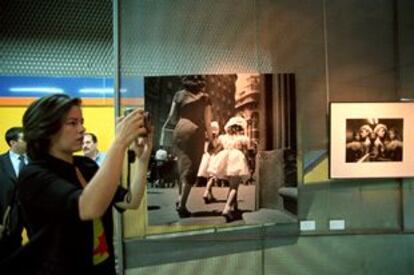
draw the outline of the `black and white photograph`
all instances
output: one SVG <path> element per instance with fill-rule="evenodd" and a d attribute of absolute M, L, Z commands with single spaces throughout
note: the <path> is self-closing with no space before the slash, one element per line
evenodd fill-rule
<path fill-rule="evenodd" d="M 399 177 L 410 177 L 414 175 L 412 167 L 414 160 L 414 139 L 412 134 L 414 129 L 414 115 L 412 111 L 414 107 L 413 102 L 394 102 L 376 103 L 372 102 L 362 103 L 345 103 L 333 102 L 330 107 L 330 178 L 366 178 Z"/>
<path fill-rule="evenodd" d="M 387 119 L 382 118 L 378 119 L 346 119 L 346 162 L 373 162 L 390 161 L 401 162 L 403 159 L 403 119 Z"/>
<path fill-rule="evenodd" d="M 188 225 L 246 224 L 246 214 L 254 214 L 257 209 L 258 184 L 257 171 L 257 157 L 263 133 L 258 129 L 263 107 L 260 102 L 260 98 L 266 91 L 263 84 L 264 75 L 256 74 L 222 74 L 218 75 L 193 75 L 144 77 L 145 110 L 151 114 L 155 132 L 154 151 L 151 159 L 148 180 L 148 226 Z M 252 223 L 260 222 L 256 218 Z"/>

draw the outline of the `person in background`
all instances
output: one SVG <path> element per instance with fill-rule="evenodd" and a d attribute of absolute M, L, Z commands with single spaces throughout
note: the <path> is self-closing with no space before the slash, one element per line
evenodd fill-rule
<path fill-rule="evenodd" d="M 84 134 L 82 149 L 84 156 L 88 157 L 95 161 L 98 165 L 99 166 L 101 166 L 106 155 L 105 153 L 99 151 L 97 146 L 98 140 L 95 134 L 90 132 Z"/>
<path fill-rule="evenodd" d="M 11 274 L 101 274 L 116 274 L 114 257 L 113 236 L 112 205 L 118 210 L 138 208 L 145 193 L 147 168 L 152 148 L 152 126 L 145 127 L 143 111 L 138 109 L 117 121 L 115 137 L 99 170 L 96 163 L 87 157 L 74 155 L 74 153 L 81 150 L 85 131 L 80 99 L 61 94 L 55 94 L 38 99 L 29 106 L 23 117 L 24 137 L 27 143 L 27 152 L 31 162 L 22 170 L 17 183 L 17 196 L 28 232 L 29 242 L 17 252 L 0 264 L 0 270 L 11 271 Z M 137 159 L 134 163 L 137 167 L 128 191 L 119 185 L 124 157 L 128 148 L 134 149 Z"/>
<path fill-rule="evenodd" d="M 4 258 L 11 253 L 16 250 L 21 246 L 22 239 L 21 235 L 23 230 L 20 215 L 15 203 L 15 188 L 20 171 L 28 163 L 28 159 L 26 155 L 26 143 L 23 137 L 23 127 L 12 127 L 6 131 L 5 139 L 10 149 L 5 153 L 0 155 L 0 260 Z"/>
<path fill-rule="evenodd" d="M 162 147 L 164 146 L 160 146 L 160 148 L 156 151 L 155 156 L 156 178 L 157 176 L 156 184 L 155 182 L 154 186 L 161 187 L 165 187 L 165 177 L 167 172 L 165 168 L 168 158 L 168 152 Z"/>

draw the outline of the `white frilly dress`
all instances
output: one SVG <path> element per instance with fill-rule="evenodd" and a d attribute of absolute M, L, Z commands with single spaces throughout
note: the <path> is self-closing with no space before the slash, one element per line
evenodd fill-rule
<path fill-rule="evenodd" d="M 248 145 L 249 139 L 247 136 L 241 135 L 231 135 L 225 134 L 218 137 L 219 141 L 223 146 L 223 150 L 214 155 L 209 155 L 202 159 L 199 171 L 199 174 L 210 176 L 214 176 L 220 179 L 226 179 L 230 177 L 238 176 L 243 178 L 249 176 L 249 170 L 247 160 L 244 154 L 241 150 L 243 147 Z"/>

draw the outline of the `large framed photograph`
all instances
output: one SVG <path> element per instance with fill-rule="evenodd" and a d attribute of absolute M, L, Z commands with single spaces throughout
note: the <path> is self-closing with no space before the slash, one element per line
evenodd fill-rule
<path fill-rule="evenodd" d="M 335 102 L 330 104 L 330 178 L 365 178 L 414 177 L 414 102 L 366 103 L 343 103 Z"/>
<path fill-rule="evenodd" d="M 238 202 L 238 217 L 234 216 L 231 222 L 240 223 L 244 212 L 254 212 L 256 203 L 255 158 L 259 144 L 259 125 L 260 95 L 264 92 L 260 84 L 264 76 L 259 74 L 221 74 L 217 75 L 186 75 L 145 77 L 145 109 L 154 117 L 155 137 L 154 155 L 150 167 L 149 185 L 147 190 L 148 198 L 148 226 L 200 225 L 210 225 L 225 224 L 228 217 L 222 214 L 226 209 L 227 199 L 231 184 L 226 175 L 221 177 L 220 170 L 222 165 L 237 171 L 234 175 L 238 181 L 237 196 L 234 201 Z M 219 157 L 230 152 L 229 146 L 222 146 L 218 149 L 213 148 L 215 144 L 224 143 L 225 139 L 240 140 L 231 152 L 235 158 L 226 162 L 230 155 L 218 163 Z M 206 121 L 208 117 L 212 141 L 208 140 Z"/>
<path fill-rule="evenodd" d="M 268 153 L 268 158 L 263 157 L 266 144 L 273 140 L 273 116 L 268 107 L 276 108 L 277 101 L 265 100 L 272 98 L 272 75 L 251 73 L 150 76 L 144 78 L 144 92 L 145 110 L 151 114 L 155 131 L 154 150 L 150 163 L 147 190 L 147 218 L 146 235 L 161 234 L 181 231 L 208 230 L 218 227 L 268 223 L 269 215 L 263 215 L 263 204 L 272 215 L 272 222 L 279 223 L 296 221 L 285 209 L 278 197 L 271 206 L 257 194 L 264 191 L 269 181 L 265 176 L 273 173 L 272 180 L 277 176 L 274 171 L 283 171 L 283 162 L 276 159 L 276 155 Z M 289 105 L 287 97 L 284 102 L 279 102 L 279 106 Z M 280 185 L 272 187 L 276 194 Z M 277 128 L 277 132 L 288 131 L 283 128 Z M 295 116 L 285 116 L 286 120 Z"/>

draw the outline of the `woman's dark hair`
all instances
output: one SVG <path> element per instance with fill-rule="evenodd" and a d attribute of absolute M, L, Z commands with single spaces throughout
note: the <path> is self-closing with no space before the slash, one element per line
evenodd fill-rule
<path fill-rule="evenodd" d="M 193 93 L 196 93 L 202 90 L 206 85 L 206 77 L 202 75 L 186 75 L 188 76 L 184 76 L 181 78 L 184 88 L 189 91 Z"/>
<path fill-rule="evenodd" d="M 51 136 L 59 131 L 61 128 L 65 118 L 72 106 L 81 106 L 81 100 L 78 98 L 72 98 L 63 94 L 53 94 L 55 95 L 46 96 L 34 101 L 27 109 L 23 116 L 23 120 L 24 138 L 27 144 L 27 153 L 31 160 L 35 160 L 43 157 L 48 154 L 50 144 Z"/>

